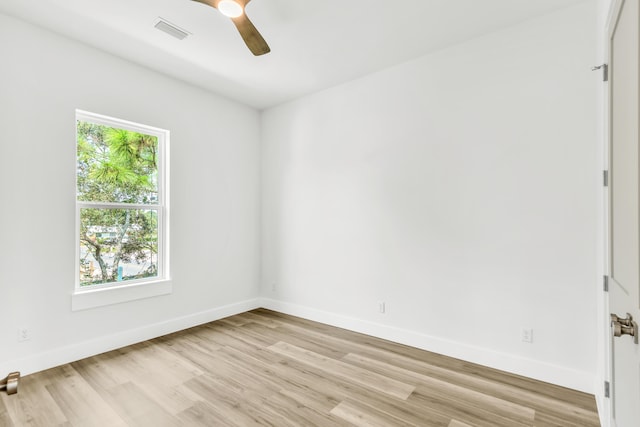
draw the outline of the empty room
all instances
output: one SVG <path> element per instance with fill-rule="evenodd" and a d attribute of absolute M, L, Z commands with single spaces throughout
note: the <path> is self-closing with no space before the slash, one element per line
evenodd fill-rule
<path fill-rule="evenodd" d="M 636 427 L 640 425 L 640 218 L 639 153 L 640 11 L 639 0 L 407 0 L 402 2 L 281 0 L 0 0 L 0 426 L 573 426 Z"/>

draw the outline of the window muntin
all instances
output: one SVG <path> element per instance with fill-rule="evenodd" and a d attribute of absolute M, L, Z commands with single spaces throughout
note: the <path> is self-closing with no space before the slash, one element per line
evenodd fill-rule
<path fill-rule="evenodd" d="M 165 161 L 164 155 L 168 131 L 85 112 L 78 111 L 76 115 L 77 159 L 76 168 L 77 220 L 77 274 L 76 287 L 77 291 L 160 280 L 166 278 L 167 271 L 166 260 L 167 256 L 163 238 L 166 233 L 166 197 L 164 193 Z"/>

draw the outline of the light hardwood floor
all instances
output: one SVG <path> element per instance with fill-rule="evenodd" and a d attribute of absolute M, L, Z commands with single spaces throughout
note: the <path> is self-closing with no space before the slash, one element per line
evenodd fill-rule
<path fill-rule="evenodd" d="M 18 394 L 0 396 L 0 426 L 286 426 L 437 426 L 456 427 L 479 426 L 599 426 L 593 396 L 547 384 L 409 347 L 263 309 L 259 309 L 24 377 L 20 381 Z"/>

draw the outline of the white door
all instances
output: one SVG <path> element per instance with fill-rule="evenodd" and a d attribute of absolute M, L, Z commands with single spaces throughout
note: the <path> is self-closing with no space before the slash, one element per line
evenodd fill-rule
<path fill-rule="evenodd" d="M 637 343 L 638 332 L 634 322 L 640 320 L 640 253 L 639 116 L 640 9 L 638 0 L 622 0 L 614 3 L 614 10 L 609 28 L 609 128 L 610 132 L 609 149 L 609 300 L 610 312 L 625 320 L 618 322 L 617 327 L 621 336 L 615 337 L 615 322 L 612 328 L 612 418 L 616 427 L 640 427 L 640 347 Z"/>

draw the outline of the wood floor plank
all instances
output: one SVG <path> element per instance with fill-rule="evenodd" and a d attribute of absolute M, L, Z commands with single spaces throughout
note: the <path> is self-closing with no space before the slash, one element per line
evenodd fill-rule
<path fill-rule="evenodd" d="M 583 419 L 564 416 L 560 417 L 557 416 L 552 413 L 548 413 L 537 411 L 533 426 L 536 427 L 586 427 L 597 426 L 601 425 L 597 421 L 589 420 L 585 422 Z"/>
<path fill-rule="evenodd" d="M 415 424 L 411 424 L 406 421 L 384 415 L 370 408 L 359 406 L 351 402 L 344 401 L 331 410 L 331 414 L 341 418 L 346 421 L 358 427 L 377 427 L 400 426 L 416 426 Z"/>
<path fill-rule="evenodd" d="M 142 344 L 129 356 L 134 363 L 129 367 L 135 367 L 136 373 L 129 372 L 129 378 L 142 377 L 136 384 L 147 396 L 169 413 L 174 415 L 191 406 L 193 402 L 188 397 L 181 394 L 177 387 L 189 379 L 204 373 L 201 369 L 187 359 L 178 357 L 155 343 L 150 342 Z"/>
<path fill-rule="evenodd" d="M 49 427 L 52 425 L 62 425 L 68 421 L 60 408 L 56 402 L 52 397 L 46 387 L 50 383 L 48 379 L 50 372 L 46 371 L 20 378 L 18 393 L 10 396 L 0 393 L 8 414 L 15 426 L 44 427 Z"/>
<path fill-rule="evenodd" d="M 132 363 L 127 365 L 128 369 L 133 369 L 137 375 L 152 376 L 156 381 L 168 386 L 177 385 L 183 383 L 186 379 L 204 374 L 204 372 L 196 366 L 183 358 L 176 357 L 161 346 L 149 341 L 131 346 L 135 350 L 129 354 L 129 359 Z M 129 379 L 133 373 L 129 371 Z"/>
<path fill-rule="evenodd" d="M 178 357 L 181 357 L 189 362 L 204 372 L 208 372 L 215 369 L 217 363 L 215 358 L 210 356 L 224 347 L 216 343 L 214 346 L 215 350 L 208 350 L 206 347 L 196 344 L 189 340 L 185 340 L 175 343 L 160 341 L 160 345 L 164 345 L 167 350 L 173 353 Z"/>
<path fill-rule="evenodd" d="M 1 397 L 0 400 L 0 426 L 9 427 L 14 427 L 14 424 L 8 412 L 5 404 L 3 399 Z"/>
<path fill-rule="evenodd" d="M 333 380 L 327 376 L 325 371 L 303 364 L 298 364 L 294 361 L 273 364 L 273 360 L 246 360 L 248 356 L 231 349 L 224 349 L 229 351 L 233 361 L 238 362 L 238 369 L 243 369 L 244 366 L 252 366 L 251 371 L 260 371 L 279 380 L 274 386 L 281 385 L 283 388 L 280 393 L 293 398 L 301 403 L 302 407 L 311 409 L 319 413 L 328 414 L 338 404 L 340 400 L 360 396 L 367 397 L 372 411 L 379 410 L 393 418 L 403 417 L 419 425 L 423 423 L 424 419 L 419 413 L 419 408 L 400 404 L 394 405 L 393 401 L 400 402 L 395 399 L 389 399 L 385 394 L 379 393 L 373 395 L 369 389 L 353 384 Z M 429 418 L 443 421 L 436 425 L 446 425 L 442 416 L 435 414 Z M 324 423 L 316 425 L 335 425 L 335 417 L 330 424 Z M 257 365 L 263 363 L 262 367 Z"/>
<path fill-rule="evenodd" d="M 244 427 L 265 425 L 260 419 L 246 413 L 239 403 L 226 395 L 218 397 L 219 390 L 213 390 L 208 381 L 202 382 L 197 378 L 189 381 L 187 386 L 204 398 L 182 413 L 177 415 L 177 418 L 187 425 L 191 423 L 195 425 L 212 426 L 221 425 L 239 427 Z"/>
<path fill-rule="evenodd" d="M 424 414 L 425 410 L 429 410 L 429 419 L 437 419 L 439 423 L 433 425 L 447 425 L 450 419 L 450 415 L 448 411 L 450 408 L 446 399 L 442 399 L 430 406 L 424 408 L 424 401 L 417 405 L 394 405 L 393 401 L 384 398 L 384 395 L 376 396 L 371 395 L 370 391 L 366 389 L 359 391 L 355 385 L 346 383 L 344 385 L 334 381 L 326 381 L 325 377 L 332 378 L 330 373 L 320 370 L 316 370 L 312 365 L 307 364 L 301 368 L 295 366 L 295 360 L 287 363 L 286 370 L 281 376 L 291 376 L 293 372 L 297 371 L 299 375 L 298 381 L 305 382 L 309 388 L 314 387 L 318 390 L 322 390 L 323 394 L 331 395 L 340 399 L 345 399 L 355 396 L 367 396 L 371 406 L 377 409 L 383 410 L 390 414 L 412 420 L 417 424 L 421 424 L 424 420 Z M 493 422 L 490 421 L 480 425 L 494 426 Z M 486 411 L 482 411 L 483 414 L 491 418 L 492 414 Z M 510 421 L 508 420 L 504 423 L 498 425 L 509 425 Z M 318 374 L 315 377 L 307 378 L 308 375 L 313 375 Z M 306 393 L 311 392 L 307 388 Z"/>
<path fill-rule="evenodd" d="M 443 395 L 449 396 L 451 399 L 463 401 L 468 404 L 474 405 L 480 408 L 488 409 L 492 412 L 523 423 L 532 422 L 535 416 L 535 411 L 528 407 L 473 390 L 445 381 L 402 368 L 367 357 L 351 353 L 341 359 L 353 363 L 357 366 L 367 367 L 375 372 L 384 372 L 390 375 L 401 381 L 411 379 L 437 391 Z"/>
<path fill-rule="evenodd" d="M 166 348 L 179 350 L 187 346 L 190 349 L 196 349 L 203 352 L 212 352 L 221 348 L 221 345 L 212 340 L 208 334 L 210 330 L 207 324 L 205 324 L 172 334 L 154 339 L 153 342 L 160 343 Z"/>
<path fill-rule="evenodd" d="M 251 325 L 256 325 L 251 322 L 247 322 L 244 326 L 240 327 L 228 326 L 223 326 L 219 324 L 209 324 L 208 327 L 213 333 L 217 333 L 220 340 L 223 341 L 224 346 L 232 347 L 249 351 L 256 348 L 264 348 L 278 341 L 272 337 L 254 333 L 251 333 Z"/>
<path fill-rule="evenodd" d="M 492 412 L 490 408 L 482 408 L 458 398 L 453 399 L 449 396 L 442 394 L 438 390 L 422 386 L 419 386 L 407 401 L 416 407 L 423 408 L 438 412 L 446 416 L 450 419 L 456 419 L 477 427 L 530 427 L 533 422 L 517 420 L 504 415 Z"/>
<path fill-rule="evenodd" d="M 183 425 L 197 427 L 208 427 L 212 426 L 225 425 L 225 417 L 224 413 L 218 411 L 211 405 L 202 400 L 199 400 L 176 416 Z M 234 424 L 227 423 L 227 425 L 233 426 Z"/>
<path fill-rule="evenodd" d="M 186 385 L 205 399 L 202 400 L 217 414 L 230 425 L 242 427 L 256 425 L 274 425 L 283 424 L 279 417 L 265 410 L 260 404 L 261 399 L 265 397 L 246 389 L 241 386 L 230 387 L 231 382 L 227 376 L 213 377 L 206 375 L 189 380 Z"/>
<path fill-rule="evenodd" d="M 281 389 L 281 383 L 276 379 L 268 375 L 263 375 L 260 369 L 260 365 L 253 363 L 249 365 L 245 364 L 247 359 L 238 360 L 232 352 L 227 353 L 223 349 L 218 352 L 217 357 L 218 364 L 215 374 L 208 374 L 209 377 L 213 376 L 229 390 L 240 396 L 244 396 L 248 401 L 253 398 L 276 393 Z"/>
<path fill-rule="evenodd" d="M 281 427 L 297 427 L 305 425 L 317 425 L 322 426 L 327 425 L 344 425 L 341 423 L 336 422 L 337 417 L 332 417 L 331 414 L 323 414 L 305 406 L 301 406 L 288 397 L 279 393 L 271 395 L 260 402 L 261 407 L 266 411 L 271 413 L 279 418 Z"/>
<path fill-rule="evenodd" d="M 346 352 L 331 346 L 328 346 L 322 341 L 317 340 L 316 338 L 298 334 L 294 335 L 285 331 L 278 326 L 271 327 L 267 327 L 261 324 L 255 323 L 248 323 L 237 332 L 240 334 L 248 334 L 253 337 L 261 336 L 270 338 L 273 340 L 272 344 L 282 341 L 296 346 L 322 355 L 329 358 L 340 359 L 346 355 Z"/>
<path fill-rule="evenodd" d="M 70 365 L 66 365 L 53 372 L 60 375 L 52 378 L 51 382 L 45 386 L 67 419 L 71 424 L 82 425 L 89 427 L 93 426 L 98 427 L 106 425 L 117 427 L 126 426 L 125 421 L 105 402 L 94 388 Z M 92 416 L 97 412 L 101 414 L 99 419 Z"/>
<path fill-rule="evenodd" d="M 337 380 L 326 374 L 324 370 L 316 368 L 310 365 L 291 360 L 283 364 L 271 365 L 268 369 L 278 378 L 284 378 L 282 394 L 294 393 L 298 390 L 297 396 L 304 396 L 304 404 L 317 410 L 329 412 L 342 400 L 360 397 L 363 403 L 375 409 L 396 417 L 405 419 L 418 425 L 423 424 L 425 419 L 434 420 L 433 425 L 447 425 L 450 418 L 439 408 L 421 406 L 422 404 L 412 404 L 396 399 L 391 399 L 383 393 L 372 393 L 370 389 L 350 382 Z M 424 414 L 428 410 L 428 417 Z"/>
<path fill-rule="evenodd" d="M 265 390 L 254 390 L 253 397 L 249 397 L 244 393 L 245 400 L 252 401 L 259 395 L 260 406 L 264 409 L 280 416 L 288 422 L 293 421 L 293 426 L 308 425 L 330 426 L 348 424 L 331 414 L 330 410 L 338 403 L 335 399 L 327 398 L 341 387 L 333 383 L 328 388 L 326 381 L 319 381 L 322 377 L 318 377 L 304 381 L 298 381 L 291 373 L 294 368 L 289 363 L 281 371 L 278 367 L 257 359 L 251 360 L 247 356 L 231 348 L 224 348 L 221 352 L 227 352 L 229 358 L 224 362 L 231 364 L 237 363 L 235 376 L 244 375 L 251 376 L 252 373 L 267 373 L 274 378 Z M 261 380 L 257 378 L 245 378 L 239 381 L 243 384 L 253 384 L 252 388 L 260 387 Z M 240 394 L 236 387 L 227 385 L 227 390 Z M 311 388 L 314 387 L 323 391 L 321 394 Z M 282 387 L 281 392 L 275 392 L 278 387 Z M 351 392 L 341 393 L 343 397 Z M 245 371 L 247 365 L 251 368 Z M 283 374 L 279 376 L 279 370 Z"/>
<path fill-rule="evenodd" d="M 126 371 L 120 369 L 121 362 L 125 360 L 126 355 L 117 350 L 74 362 L 70 365 L 77 371 L 82 374 L 83 378 L 95 386 L 98 386 L 103 389 L 109 389 L 120 385 L 130 381 L 130 377 L 128 377 Z"/>
<path fill-rule="evenodd" d="M 245 365 L 250 365 L 264 374 L 281 380 L 283 394 L 291 393 L 298 397 L 302 396 L 306 397 L 305 404 L 318 410 L 328 412 L 342 400 L 359 396 L 367 396 L 367 401 L 371 407 L 397 417 L 401 417 L 420 425 L 424 420 L 424 415 L 420 407 L 400 403 L 395 399 L 389 399 L 383 394 L 372 394 L 370 389 L 335 378 L 322 370 L 305 363 L 301 363 L 294 360 L 282 360 L 279 355 L 269 352 L 261 351 L 249 356 L 231 348 L 226 348 L 237 362 L 240 368 Z M 449 418 L 436 410 L 430 412 L 429 419 L 439 421 L 433 425 L 447 425 Z M 257 366 L 256 362 L 263 363 L 262 367 Z M 246 358 L 256 356 L 252 361 Z"/>
<path fill-rule="evenodd" d="M 220 325 L 240 327 L 247 323 L 249 321 L 245 315 L 245 312 L 241 314 L 235 315 L 227 317 L 216 322 L 216 323 Z"/>
<path fill-rule="evenodd" d="M 258 309 L 21 378 L 19 394 L 9 396 L 0 392 L 0 427 L 47 426 L 69 427 L 106 426 L 275 426 L 279 427 L 324 426 L 519 427 L 594 427 L 599 425 L 593 396 L 380 339 L 263 309 Z"/>
<path fill-rule="evenodd" d="M 132 382 L 128 382 L 108 391 L 112 408 L 131 426 L 150 427 L 167 427 L 180 426 L 181 424 L 178 419 L 173 416 L 168 412 L 159 404 L 146 395 L 142 389 Z M 75 424 L 80 426 L 81 424 Z"/>
<path fill-rule="evenodd" d="M 131 346 L 133 350 L 125 353 L 115 352 L 104 354 L 72 364 L 88 383 L 93 385 L 95 389 L 100 391 L 102 396 L 107 396 L 109 391 L 130 382 L 132 378 L 138 378 L 137 387 L 171 414 L 176 414 L 191 406 L 193 402 L 189 397 L 182 394 L 177 387 L 188 379 L 203 372 L 186 358 L 179 357 L 158 345 L 150 342 L 139 345 Z"/>
<path fill-rule="evenodd" d="M 263 316 L 257 313 L 253 312 L 247 312 L 242 314 L 242 318 L 247 320 L 251 323 L 255 323 L 271 328 L 275 328 L 282 325 L 282 322 L 272 317 Z"/>
<path fill-rule="evenodd" d="M 274 342 L 264 337 L 249 340 L 245 337 L 235 334 L 234 331 L 244 330 L 244 327 L 238 327 L 231 325 L 223 325 L 217 322 L 206 325 L 206 336 L 218 344 L 222 347 L 227 346 L 242 349 L 250 352 L 252 348 L 261 347 L 265 347 L 274 343 Z"/>
<path fill-rule="evenodd" d="M 279 342 L 269 347 L 270 350 L 284 355 L 296 360 L 315 366 L 323 368 L 332 374 L 345 378 L 350 381 L 381 392 L 393 397 L 404 400 L 408 398 L 415 389 L 414 385 L 403 383 L 367 370 L 355 367 L 337 360 L 327 358 L 316 353 L 283 342 Z"/>
<path fill-rule="evenodd" d="M 284 415 L 295 422 L 299 426 L 303 425 L 349 427 L 350 424 L 330 413 L 335 404 L 329 407 L 325 407 L 322 403 L 324 400 L 319 394 L 315 393 L 302 392 L 295 390 L 282 390 L 276 395 L 271 397 L 269 400 L 273 405 L 274 410 L 281 412 L 286 407 Z"/>
<path fill-rule="evenodd" d="M 277 319 L 285 329 L 294 329 L 309 336 L 315 336 L 318 340 L 327 339 L 332 347 L 336 345 L 346 345 L 351 348 L 367 349 L 377 353 L 385 353 L 416 360 L 426 360 L 431 366 L 438 367 L 486 380 L 499 386 L 510 387 L 539 398 L 561 403 L 565 403 L 591 411 L 593 407 L 593 396 L 551 384 L 541 382 L 524 377 L 489 368 L 408 346 L 330 326 L 261 308 L 251 311 L 258 315 Z"/>
<path fill-rule="evenodd" d="M 432 365 L 428 363 L 399 355 L 390 355 L 385 351 L 365 349 L 366 353 L 379 355 L 385 360 L 392 360 L 393 365 L 400 366 L 410 372 L 414 372 L 418 375 L 424 375 L 471 390 L 480 391 L 503 400 L 508 400 L 517 404 L 529 407 L 534 410 L 542 410 L 556 414 L 563 414 L 570 413 L 581 421 L 585 426 L 598 425 L 597 417 L 594 418 L 593 405 L 591 411 L 575 405 L 527 390 L 520 389 L 509 384 L 505 384 L 490 381 L 482 377 L 477 377 L 464 373 L 459 373 L 454 370 Z M 567 394 L 574 392 L 566 390 Z M 372 360 L 371 357 L 364 360 Z"/>
<path fill-rule="evenodd" d="M 449 367 L 438 366 L 381 348 L 367 344 L 363 344 L 358 340 L 348 340 L 313 330 L 305 330 L 306 336 L 320 340 L 330 346 L 343 349 L 344 352 L 349 349 L 382 358 L 384 360 L 392 360 L 400 366 L 405 366 L 410 370 L 426 371 L 429 375 L 450 382 L 460 382 L 463 387 L 479 390 L 485 390 L 490 389 L 490 394 L 500 398 L 517 399 L 518 403 L 531 406 L 535 409 L 549 410 L 557 414 L 571 412 L 573 416 L 579 417 L 586 426 L 598 425 L 599 421 L 593 412 L 593 397 L 590 398 L 590 409 L 583 409 L 581 400 L 577 399 L 564 401 L 552 393 L 588 398 L 584 394 L 550 385 L 543 387 L 550 395 L 527 388 L 523 389 L 515 386 L 510 383 L 489 380 L 482 377 L 456 371 L 459 365 L 456 361 Z M 287 325 L 283 323 L 282 326 L 291 333 L 295 333 L 296 328 L 302 328 L 297 325 Z M 512 375 L 503 373 L 504 378 L 512 379 Z M 432 355 L 425 351 L 422 357 Z M 472 371 L 478 370 L 477 366 L 473 367 Z M 480 369 L 493 371 L 484 367 Z M 526 379 L 527 384 L 532 380 Z"/>

